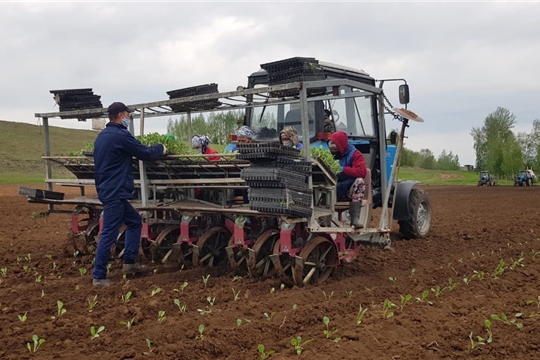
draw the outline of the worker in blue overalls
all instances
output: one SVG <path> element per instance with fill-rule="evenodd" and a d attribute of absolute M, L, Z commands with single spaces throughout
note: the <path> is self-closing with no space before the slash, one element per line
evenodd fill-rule
<path fill-rule="evenodd" d="M 94 143 L 95 182 L 98 197 L 103 205 L 103 225 L 99 242 L 97 247 L 93 272 L 93 286 L 110 286 L 110 280 L 106 278 L 110 250 L 117 238 L 119 229 L 123 223 L 127 226 L 123 259 L 123 274 L 143 273 L 146 267 L 134 263 L 136 258 L 140 244 L 142 221 L 141 217 L 129 202 L 133 195 L 134 187 L 134 182 L 132 165 L 133 157 L 143 160 L 154 160 L 167 153 L 167 148 L 161 144 L 147 147 L 134 138 L 128 130 L 131 110 L 124 104 L 120 102 L 114 102 L 108 108 L 109 122 L 97 137 Z"/>

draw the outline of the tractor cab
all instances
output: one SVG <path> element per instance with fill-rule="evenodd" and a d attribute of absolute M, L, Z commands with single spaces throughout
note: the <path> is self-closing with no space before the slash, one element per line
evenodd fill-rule
<path fill-rule="evenodd" d="M 279 134 L 282 129 L 288 126 L 292 126 L 297 130 L 301 142 L 307 135 L 310 140 L 311 147 L 319 147 L 328 148 L 327 141 L 334 131 L 343 131 L 347 133 L 349 142 L 362 152 L 366 160 L 366 164 L 372 171 L 378 168 L 379 155 L 381 151 L 380 142 L 383 141 L 386 147 L 386 176 L 388 181 L 396 150 L 396 143 L 386 143 L 385 135 L 379 135 L 378 102 L 375 94 L 365 91 L 361 91 L 351 86 L 342 85 L 338 86 L 311 89 L 308 93 L 308 108 L 309 134 L 303 134 L 301 122 L 301 112 L 298 96 L 292 98 L 290 102 L 247 108 L 245 112 L 244 124 L 252 129 L 256 135 L 255 141 L 279 141 Z M 335 79 L 345 79 L 375 87 L 377 81 L 364 71 L 329 63 L 318 61 L 318 65 L 324 75 L 324 80 Z M 266 70 L 262 69 L 248 76 L 247 88 L 256 88 L 267 87 L 271 83 Z M 409 94 L 407 85 L 401 85 L 400 90 L 400 102 L 404 104 L 408 103 Z M 232 151 L 236 148 L 235 144 L 230 144 L 224 151 Z M 268 94 L 269 99 L 279 97 L 274 94 Z M 284 93 L 282 98 L 289 98 L 290 94 Z M 248 101 L 253 100 L 253 95 L 248 95 Z M 234 140 L 234 135 L 229 138 Z M 288 82 L 296 81 L 292 79 Z"/>

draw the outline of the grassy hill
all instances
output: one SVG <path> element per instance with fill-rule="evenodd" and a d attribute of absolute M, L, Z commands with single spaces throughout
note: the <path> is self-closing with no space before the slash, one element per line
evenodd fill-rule
<path fill-rule="evenodd" d="M 23 182 L 43 182 L 45 171 L 45 165 L 41 158 L 44 154 L 45 148 L 44 131 L 43 127 L 30 124 L 5 121 L 0 121 L 0 182 L 8 182 L 12 183 Z M 96 131 L 87 130 L 69 129 L 50 126 L 51 151 L 51 155 L 61 155 L 71 151 L 76 151 L 81 149 L 86 142 L 93 142 L 97 135 Z"/>
<path fill-rule="evenodd" d="M 44 138 L 43 127 L 30 124 L 0 121 L 0 183 L 42 183 L 45 175 L 44 161 L 40 158 L 44 153 Z M 416 180 L 427 185 L 443 185 L 447 184 L 458 185 L 476 185 L 478 178 L 478 174 L 474 172 L 460 171 L 444 171 L 426 170 L 414 168 L 401 168 L 398 179 L 405 180 Z M 95 131 L 50 127 L 51 155 L 62 155 L 72 151 L 80 151 L 86 142 L 93 142 L 98 133 Z M 54 171 L 62 171 L 62 177 L 73 177 L 69 172 L 65 171 L 61 166 Z M 222 151 L 224 146 L 216 145 L 211 145 L 215 150 Z M 500 184 L 510 183 L 510 181 L 504 181 Z"/>

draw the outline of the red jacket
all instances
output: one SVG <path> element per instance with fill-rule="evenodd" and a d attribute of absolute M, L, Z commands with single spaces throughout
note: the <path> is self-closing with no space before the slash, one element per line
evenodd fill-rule
<path fill-rule="evenodd" d="M 205 154 L 218 154 L 218 151 L 215 150 L 210 148 L 211 147 L 207 147 L 206 150 Z M 212 161 L 218 161 L 222 158 L 218 156 L 214 156 L 212 157 L 207 157 L 207 160 Z"/>
<path fill-rule="evenodd" d="M 340 164 L 343 168 L 342 176 L 354 178 L 365 178 L 366 174 L 366 168 L 365 159 L 362 153 L 351 144 L 349 144 L 347 134 L 342 131 L 337 131 L 331 135 L 329 140 L 335 143 L 341 155 Z"/>

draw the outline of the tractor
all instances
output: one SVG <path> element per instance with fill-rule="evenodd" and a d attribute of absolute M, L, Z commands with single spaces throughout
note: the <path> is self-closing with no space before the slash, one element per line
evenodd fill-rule
<path fill-rule="evenodd" d="M 525 170 L 519 170 L 516 177 L 514 177 L 514 186 L 533 186 L 534 183 L 536 178 L 535 174 L 532 169 L 529 169 Z"/>
<path fill-rule="evenodd" d="M 493 180 L 492 176 L 489 171 L 481 171 L 479 177 L 478 186 L 494 186 L 495 184 L 495 182 Z"/>
<path fill-rule="evenodd" d="M 220 154 L 220 161 L 207 161 L 204 154 L 185 154 L 167 155 L 155 161 L 132 160 L 137 195 L 132 204 L 143 216 L 140 256 L 155 263 L 177 262 L 181 267 L 211 267 L 226 263 L 236 272 L 258 278 L 279 277 L 284 284 L 300 286 L 325 282 L 337 266 L 361 255 L 360 245 L 390 246 L 394 219 L 404 240 L 427 237 L 431 226 L 432 210 L 429 195 L 413 181 L 398 181 L 399 159 L 406 128 L 413 122 L 423 122 L 422 118 L 406 108 L 409 101 L 409 87 L 404 79 L 376 80 L 364 71 L 307 58 L 291 58 L 261 65 L 261 69 L 249 76 L 247 88 L 240 86 L 234 91 L 218 92 L 216 83 L 167 92 L 171 99 L 132 105 L 135 119 L 140 119 L 141 134 L 145 123 L 154 117 L 186 114 L 188 121 L 188 138 L 191 133 L 191 114 L 245 109 L 244 125 L 257 129 L 256 142 L 235 144 L 236 152 Z M 84 186 L 94 186 L 94 165 L 91 153 L 81 157 L 50 156 L 49 118 L 78 119 L 107 117 L 106 108 L 89 108 L 78 110 L 35 114 L 44 124 L 47 191 L 20 188 L 20 194 L 28 197 L 29 202 L 47 204 L 50 212 L 71 212 L 73 237 L 86 241 L 80 249 L 86 252 L 97 242 L 102 224 L 102 205 L 97 198 L 85 195 Z M 350 143 L 363 153 L 367 168 L 365 180 L 366 190 L 360 217 L 361 226 L 349 225 L 349 202 L 336 199 L 338 176 L 321 158 L 312 155 L 312 147 L 327 148 L 327 138 L 337 130 L 346 131 Z M 302 151 L 279 144 L 278 134 L 286 125 L 295 127 L 304 146 Z M 400 80 L 399 99 L 404 108 L 393 107 L 383 90 L 383 84 Z M 81 196 L 64 199 L 64 193 L 53 192 L 53 184 L 80 186 Z M 389 143 L 386 138 L 386 115 L 400 122 L 401 128 Z M 52 164 L 61 164 L 77 178 L 64 179 L 53 177 Z M 112 256 L 122 257 L 126 227 L 122 226 Z M 236 191 L 247 193 L 247 202 L 236 203 Z M 74 206 L 74 211 L 55 208 L 62 205 Z M 195 195 L 198 188 L 205 194 L 203 200 Z M 378 208 L 376 221 L 371 211 Z"/>

